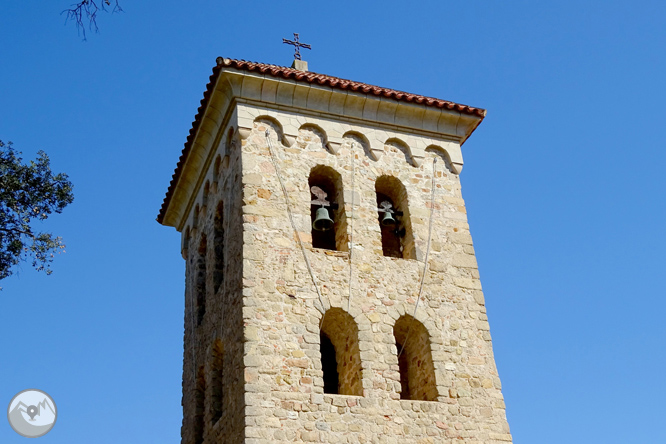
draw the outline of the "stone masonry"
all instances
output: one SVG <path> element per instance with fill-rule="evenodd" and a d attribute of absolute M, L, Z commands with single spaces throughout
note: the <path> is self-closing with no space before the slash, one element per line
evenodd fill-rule
<path fill-rule="evenodd" d="M 460 146 L 483 118 L 457 111 L 344 90 L 270 72 L 253 71 L 220 58 L 158 220 L 182 232 L 182 254 L 186 262 L 182 440 L 183 444 L 312 442 L 321 443 L 507 443 L 512 442 L 493 353 L 487 315 L 458 176 L 463 165 Z M 334 222 L 330 249 L 313 247 L 312 208 L 312 183 L 330 190 L 328 199 L 339 206 L 328 211 Z M 392 200 L 399 230 L 382 228 L 377 198 Z M 324 380 L 332 374 L 338 379 L 334 393 L 325 393 Z M 324 340 L 335 349 L 328 368 L 325 359 Z M 279 74 L 295 71 L 280 67 Z"/>

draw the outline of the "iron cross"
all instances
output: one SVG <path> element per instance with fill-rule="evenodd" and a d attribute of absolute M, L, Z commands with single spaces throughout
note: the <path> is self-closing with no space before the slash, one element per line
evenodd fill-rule
<path fill-rule="evenodd" d="M 308 44 L 300 43 L 299 40 L 299 35 L 298 33 L 294 33 L 294 41 L 288 40 L 283 38 L 283 43 L 289 44 L 295 46 L 295 53 L 294 58 L 297 60 L 301 60 L 300 48 L 311 49 L 311 46 Z"/>

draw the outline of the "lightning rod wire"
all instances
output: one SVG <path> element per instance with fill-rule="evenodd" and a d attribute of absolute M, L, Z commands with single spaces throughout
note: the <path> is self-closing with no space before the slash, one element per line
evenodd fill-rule
<path fill-rule="evenodd" d="M 431 199 L 428 234 L 426 253 L 424 261 L 424 266 L 419 291 L 415 305 L 413 316 L 416 319 L 416 314 L 423 290 L 425 278 L 428 267 L 428 261 L 430 250 L 432 234 L 433 217 L 435 205 L 435 187 L 436 165 L 437 159 L 436 156 L 433 160 L 433 166 L 431 190 Z M 403 352 L 412 329 L 413 323 L 410 323 L 410 325 L 398 355 L 399 358 Z"/>
<path fill-rule="evenodd" d="M 355 182 L 354 183 L 355 175 L 355 166 L 354 162 L 355 158 L 355 153 L 354 151 L 355 143 L 356 142 L 352 141 L 350 150 L 351 152 L 351 200 L 350 223 L 350 237 L 349 260 L 349 292 L 347 312 L 349 313 L 351 305 L 352 295 L 352 288 L 353 268 L 352 264 L 353 250 L 353 232 L 354 210 L 355 205 L 354 204 Z"/>
<path fill-rule="evenodd" d="M 290 201 L 287 190 L 282 178 L 279 167 L 270 136 L 270 130 L 266 129 L 265 135 L 267 142 L 272 163 L 276 171 L 276 175 L 282 190 L 285 201 L 287 213 L 293 230 L 296 236 L 310 276 L 316 291 L 319 301 L 324 311 L 320 323 L 320 329 L 323 322 L 326 310 L 321 293 L 312 269 L 302 240 L 295 223 L 292 212 Z"/>

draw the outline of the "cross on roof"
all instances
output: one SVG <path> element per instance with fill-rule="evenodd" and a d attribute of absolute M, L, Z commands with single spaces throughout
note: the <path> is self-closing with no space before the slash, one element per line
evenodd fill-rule
<path fill-rule="evenodd" d="M 299 40 L 299 35 L 298 33 L 294 33 L 294 39 L 293 41 L 289 40 L 283 38 L 283 43 L 289 44 L 295 46 L 295 53 L 294 58 L 297 60 L 301 60 L 300 48 L 311 49 L 311 46 L 308 44 L 300 43 Z"/>

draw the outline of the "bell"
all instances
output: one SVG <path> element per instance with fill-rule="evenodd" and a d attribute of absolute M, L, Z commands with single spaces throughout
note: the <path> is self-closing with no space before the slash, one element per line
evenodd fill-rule
<path fill-rule="evenodd" d="M 385 211 L 381 223 L 384 226 L 389 226 L 394 225 L 398 222 L 394 219 L 391 212 Z"/>
<path fill-rule="evenodd" d="M 312 225 L 313 229 L 317 231 L 327 231 L 331 229 L 334 224 L 334 220 L 330 219 L 328 211 L 325 207 L 320 207 L 322 208 L 317 209 L 315 219 Z"/>

